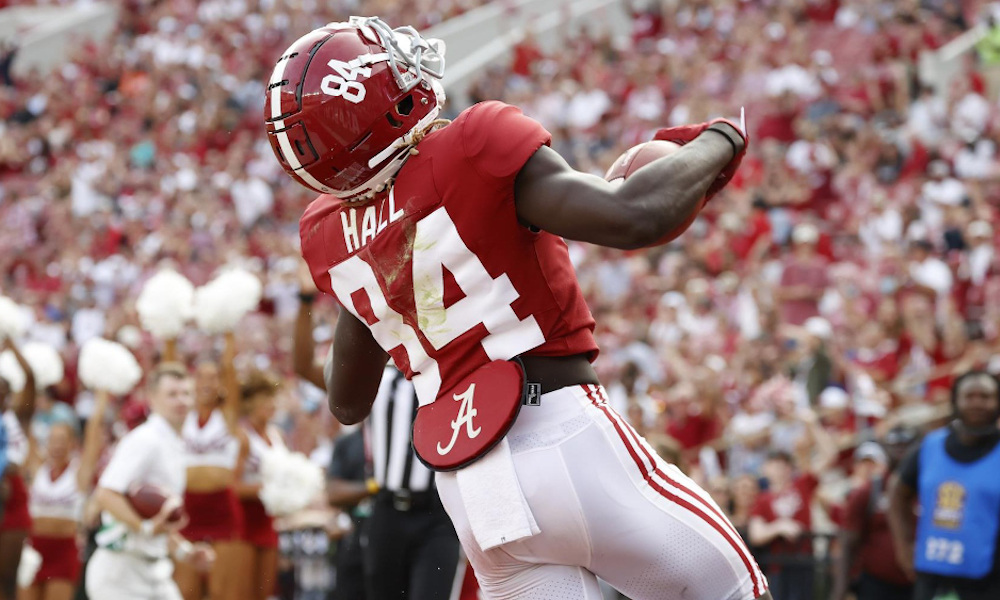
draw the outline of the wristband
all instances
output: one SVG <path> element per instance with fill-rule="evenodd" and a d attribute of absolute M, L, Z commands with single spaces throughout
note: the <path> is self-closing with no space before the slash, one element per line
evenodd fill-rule
<path fill-rule="evenodd" d="M 178 544 L 173 553 L 173 555 L 176 560 L 184 562 L 190 557 L 194 549 L 193 544 L 187 540 L 182 540 Z"/>
<path fill-rule="evenodd" d="M 303 304 L 307 305 L 311 305 L 315 301 L 316 297 L 316 293 L 311 293 L 299 292 L 298 295 L 299 301 Z"/>
<path fill-rule="evenodd" d="M 366 481 L 366 487 L 369 495 L 375 495 L 379 490 L 379 485 L 374 478 L 368 478 Z"/>
<path fill-rule="evenodd" d="M 732 148 L 733 152 L 733 158 L 739 155 L 739 151 L 738 147 L 736 143 L 728 133 L 721 128 L 722 124 L 715 124 L 711 126 L 705 131 L 714 132 L 724 137 L 730 144 Z"/>
<path fill-rule="evenodd" d="M 155 526 L 152 520 L 147 519 L 140 521 L 139 533 L 145 536 L 150 536 L 150 537 L 154 535 Z"/>

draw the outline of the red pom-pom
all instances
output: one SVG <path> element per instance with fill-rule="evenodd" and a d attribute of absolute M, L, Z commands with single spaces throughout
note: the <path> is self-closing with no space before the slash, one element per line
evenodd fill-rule
<path fill-rule="evenodd" d="M 642 167 L 659 158 L 673 154 L 680 149 L 681 145 L 673 142 L 660 140 L 654 140 L 634 146 L 624 153 L 614 162 L 605 175 L 605 179 L 610 182 L 626 179 L 633 173 Z M 704 197 L 684 222 L 651 245 L 656 246 L 665 244 L 673 240 L 687 230 L 697 217 L 705 203 Z"/>
<path fill-rule="evenodd" d="M 140 484 L 128 492 L 127 498 L 135 511 L 142 519 L 149 519 L 155 517 L 160 511 L 165 503 L 169 500 L 177 504 L 176 508 L 169 514 L 168 521 L 172 522 L 179 521 L 183 516 L 183 506 L 179 499 L 168 494 L 160 487 L 150 484 Z"/>

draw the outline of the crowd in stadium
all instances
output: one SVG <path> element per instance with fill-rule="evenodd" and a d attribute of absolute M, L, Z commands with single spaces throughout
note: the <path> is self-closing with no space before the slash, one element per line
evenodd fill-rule
<path fill-rule="evenodd" d="M 615 406 L 662 453 L 707 487 L 762 556 L 835 557 L 838 545 L 829 541 L 844 525 L 848 492 L 887 470 L 891 457 L 867 441 L 918 434 L 947 419 L 954 375 L 976 367 L 1000 373 L 1000 273 L 996 257 L 1000 180 L 997 67 L 970 51 L 946 89 L 934 90 L 918 80 L 919 53 L 940 48 L 982 18 L 987 2 L 948 0 L 700 0 L 689 2 L 624 0 L 634 27 L 628 40 L 595 27 L 560 30 L 557 50 L 549 52 L 529 30 L 506 63 L 491 66 L 471 86 L 471 101 L 498 99 L 519 106 L 553 133 L 552 146 L 580 170 L 601 174 L 626 148 L 648 139 L 656 128 L 745 112 L 753 145 L 735 181 L 711 203 L 687 233 L 667 246 L 626 253 L 570 242 L 570 251 L 595 320 L 601 353 L 595 364 Z M 311 197 L 283 174 L 261 132 L 261 106 L 273 60 L 299 33 L 352 14 L 379 14 L 392 25 L 429 26 L 481 4 L 474 1 L 209 2 L 125 0 L 112 39 L 90 44 L 52 73 L 12 77 L 0 90 L 0 292 L 32 311 L 27 338 L 53 345 L 66 363 L 65 379 L 40 393 L 32 427 L 34 466 L 45 458 L 53 422 L 80 423 L 94 418 L 94 398 L 75 375 L 79 347 L 101 335 L 128 345 L 146 371 L 161 361 L 165 344 L 140 327 L 134 302 L 145 281 L 166 264 L 204 285 L 224 264 L 240 264 L 263 281 L 263 300 L 235 331 L 235 370 L 268 370 L 282 380 L 274 419 L 291 447 L 325 464 L 339 430 L 321 395 L 296 379 L 291 364 L 293 322 L 299 309 L 298 217 Z M 811 509 L 795 511 L 793 531 L 776 541 L 753 535 L 752 520 L 775 521 L 774 482 L 787 478 Z M 143 388 L 113 402 L 102 420 L 106 447 L 145 417 Z M 176 341 L 177 358 L 189 365 L 220 357 L 223 340 L 190 327 Z M 317 358 L 324 357 L 338 311 L 325 297 L 312 306 Z M 774 474 L 776 463 L 794 467 L 797 476 Z M 760 488 L 763 476 L 771 479 L 772 494 Z"/>

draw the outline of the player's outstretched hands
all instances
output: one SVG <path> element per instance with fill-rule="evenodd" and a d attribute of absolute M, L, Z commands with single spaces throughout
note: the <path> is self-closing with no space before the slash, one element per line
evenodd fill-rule
<path fill-rule="evenodd" d="M 654 136 L 654 140 L 662 140 L 684 145 L 709 130 L 726 138 L 733 146 L 733 157 L 709 188 L 706 194 L 706 201 L 710 200 L 729 183 L 740 166 L 749 146 L 749 137 L 745 127 L 745 119 L 741 110 L 741 123 L 737 124 L 728 119 L 718 118 L 707 122 L 660 129 Z"/>

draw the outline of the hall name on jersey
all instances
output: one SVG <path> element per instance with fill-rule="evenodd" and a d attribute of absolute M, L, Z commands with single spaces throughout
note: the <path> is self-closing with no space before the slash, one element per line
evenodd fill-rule
<path fill-rule="evenodd" d="M 362 208 L 352 208 L 340 212 L 347 252 L 351 253 L 367 244 L 383 231 L 387 225 L 396 221 L 404 215 L 404 210 L 395 208 L 394 190 L 390 190 L 388 198 L 382 201 L 378 207 L 371 205 L 363 208 L 363 212 L 359 220 L 358 214 Z"/>

